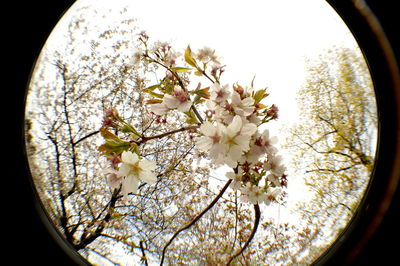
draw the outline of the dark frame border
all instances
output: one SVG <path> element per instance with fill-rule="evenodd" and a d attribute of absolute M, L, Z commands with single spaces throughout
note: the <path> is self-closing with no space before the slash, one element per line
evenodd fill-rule
<path fill-rule="evenodd" d="M 46 39 L 61 16 L 72 4 L 71 0 L 59 1 L 50 4 L 46 2 L 18 3 L 6 9 L 21 23 L 11 26 L 10 36 L 13 41 L 8 43 L 13 54 L 7 71 L 12 70 L 7 77 L 10 82 L 6 95 L 17 110 L 8 114 L 6 119 L 11 119 L 8 123 L 14 132 L 6 141 L 6 148 L 12 158 L 3 176 L 11 180 L 11 184 L 7 185 L 6 200 L 2 205 L 11 205 L 5 211 L 11 219 L 9 240 L 3 260 L 18 261 L 26 259 L 32 264 L 38 263 L 62 265 L 87 264 L 78 254 L 72 250 L 55 229 L 47 216 L 35 201 L 36 197 L 29 176 L 29 169 L 26 163 L 23 140 L 23 121 L 25 89 L 29 80 L 33 65 Z M 354 264 L 360 262 L 372 262 L 375 258 L 382 262 L 397 260 L 397 246 L 393 246 L 390 242 L 394 234 L 398 235 L 399 213 L 399 191 L 396 187 L 399 175 L 399 145 L 400 99 L 399 74 L 388 61 L 400 62 L 398 53 L 387 57 L 388 50 L 383 43 L 379 41 L 365 18 L 351 1 L 329 0 L 327 2 L 338 12 L 351 30 L 362 48 L 369 63 L 372 75 L 376 85 L 378 106 L 380 114 L 380 134 L 379 147 L 374 178 L 361 206 L 348 228 L 330 249 L 315 263 L 319 265 L 333 265 Z M 399 20 L 395 12 L 396 6 L 385 1 L 371 1 L 369 5 L 379 23 L 384 29 L 383 33 L 387 41 L 392 44 L 392 48 L 399 49 L 400 43 L 395 38 L 399 31 L 394 27 Z"/>
<path fill-rule="evenodd" d="M 382 265 L 394 261 L 395 250 L 395 246 L 391 240 L 399 233 L 398 226 L 399 218 L 395 218 L 395 213 L 399 211 L 399 192 L 398 188 L 400 172 L 400 75 L 397 57 L 393 48 L 398 48 L 398 40 L 395 40 L 396 32 L 388 26 L 393 22 L 395 7 L 387 3 L 376 4 L 377 2 L 326 0 L 342 18 L 352 32 L 364 54 L 368 64 L 374 84 L 378 108 L 379 122 L 379 128 L 378 149 L 376 155 L 375 168 L 369 185 L 362 201 L 355 215 L 348 226 L 335 242 L 314 264 L 319 265 L 348 265 L 369 264 L 377 261 Z"/>

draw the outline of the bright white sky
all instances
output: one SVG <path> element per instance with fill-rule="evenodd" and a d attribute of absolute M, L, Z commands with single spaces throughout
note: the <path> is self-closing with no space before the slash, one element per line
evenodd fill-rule
<path fill-rule="evenodd" d="M 223 64 L 227 65 L 222 82 L 231 84 L 237 82 L 244 86 L 249 85 L 255 75 L 255 86 L 261 88 L 268 87 L 271 93 L 269 98 L 271 102 L 277 104 L 280 110 L 280 120 L 286 123 L 296 120 L 297 114 L 295 98 L 296 92 L 303 84 L 305 76 L 305 57 L 312 57 L 333 46 L 341 46 L 352 47 L 356 46 L 354 39 L 341 19 L 333 9 L 323 0 L 215 0 L 203 0 L 199 1 L 183 0 L 81 0 L 76 2 L 74 7 L 91 6 L 99 10 L 107 10 L 111 9 L 106 21 L 110 23 L 118 20 L 119 11 L 127 5 L 128 15 L 132 18 L 137 18 L 140 30 L 145 30 L 152 40 L 170 41 L 177 50 L 183 52 L 188 44 L 195 50 L 207 46 L 214 49 L 222 59 Z M 67 21 L 74 8 L 63 18 Z"/>

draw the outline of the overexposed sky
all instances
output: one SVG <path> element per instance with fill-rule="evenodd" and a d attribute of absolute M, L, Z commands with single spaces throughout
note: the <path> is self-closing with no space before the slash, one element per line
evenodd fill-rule
<path fill-rule="evenodd" d="M 296 119 L 296 111 L 295 93 L 304 82 L 305 72 L 305 57 L 313 57 L 333 46 L 341 46 L 352 47 L 356 45 L 354 39 L 341 19 L 333 9 L 323 0 L 248 0 L 244 1 L 236 0 L 204 0 L 200 1 L 184 0 L 81 0 L 76 2 L 72 9 L 84 6 L 92 6 L 99 10 L 109 10 L 103 23 L 112 23 L 119 20 L 119 10 L 127 6 L 127 16 L 138 19 L 139 29 L 146 31 L 153 41 L 170 41 L 175 49 L 184 51 L 188 44 L 195 50 L 207 46 L 216 50 L 217 54 L 222 57 L 222 63 L 227 66 L 221 82 L 230 84 L 238 82 L 242 85 L 249 85 L 255 75 L 255 86 L 261 88 L 268 87 L 271 93 L 270 100 L 278 105 L 281 119 L 286 121 Z M 68 22 L 68 13 L 64 19 Z"/>

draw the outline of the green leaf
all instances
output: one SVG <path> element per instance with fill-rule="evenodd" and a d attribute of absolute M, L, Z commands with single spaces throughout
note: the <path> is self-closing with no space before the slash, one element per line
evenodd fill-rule
<path fill-rule="evenodd" d="M 185 112 L 184 113 L 187 117 L 186 123 L 190 125 L 191 124 L 197 124 L 200 122 L 197 119 L 196 115 L 190 110 L 191 111 Z"/>
<path fill-rule="evenodd" d="M 182 72 L 186 72 L 192 70 L 192 68 L 178 67 L 172 67 L 171 70 L 175 72 L 181 73 Z"/>
<path fill-rule="evenodd" d="M 192 56 L 191 53 L 192 53 L 190 47 L 191 46 L 188 46 L 185 51 L 184 57 L 186 62 L 190 65 L 196 68 L 196 69 L 198 68 L 197 64 L 195 60 Z"/>
<path fill-rule="evenodd" d="M 162 86 L 159 84 L 154 85 L 150 86 L 145 89 L 142 90 L 145 91 L 145 90 L 148 91 L 152 91 L 156 89 L 156 88 L 160 88 Z"/>
<path fill-rule="evenodd" d="M 155 104 L 162 103 L 162 100 L 158 99 L 151 99 L 145 102 L 148 104 Z"/>
<path fill-rule="evenodd" d="M 270 94 L 266 93 L 266 89 L 260 89 L 262 90 L 258 90 L 253 96 L 255 103 L 258 103 L 263 99 L 269 95 Z"/>
<path fill-rule="evenodd" d="M 142 91 L 149 94 L 151 96 L 155 98 L 160 98 L 160 99 L 164 97 L 164 95 L 157 93 L 156 93 L 153 91 L 149 89 L 143 89 Z"/>
<path fill-rule="evenodd" d="M 101 134 L 104 139 L 107 140 L 111 139 L 116 140 L 120 140 L 116 135 L 112 133 L 108 130 L 104 128 L 101 128 L 100 131 Z"/>
<path fill-rule="evenodd" d="M 211 98 L 210 97 L 209 89 L 211 88 L 207 87 L 206 88 L 200 89 L 195 90 L 194 93 L 195 94 L 199 96 L 200 97 L 207 99 Z"/>

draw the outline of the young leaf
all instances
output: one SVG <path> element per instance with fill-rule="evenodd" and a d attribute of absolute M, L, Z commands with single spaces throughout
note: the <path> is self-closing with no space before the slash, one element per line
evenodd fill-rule
<path fill-rule="evenodd" d="M 182 72 L 186 72 L 192 70 L 191 68 L 179 67 L 172 67 L 171 70 L 175 72 L 181 73 Z"/>
<path fill-rule="evenodd" d="M 154 85 L 150 86 L 143 90 L 143 91 L 147 90 L 145 91 L 152 91 L 156 89 L 156 88 L 160 88 L 162 86 L 159 84 Z"/>
<path fill-rule="evenodd" d="M 149 94 L 151 96 L 155 98 L 159 98 L 162 99 L 163 97 L 163 95 L 158 93 L 156 93 L 153 91 L 147 88 L 148 89 L 143 89 L 142 91 Z"/>
<path fill-rule="evenodd" d="M 158 99 L 151 99 L 146 102 L 148 104 L 155 104 L 162 103 L 162 100 Z"/>
<path fill-rule="evenodd" d="M 190 110 L 188 112 L 184 112 L 184 113 L 187 117 L 186 123 L 189 124 L 198 124 L 199 122 L 195 114 Z"/>
<path fill-rule="evenodd" d="M 198 68 L 197 64 L 194 58 L 192 57 L 191 52 L 190 46 L 188 46 L 185 51 L 184 57 L 186 62 L 190 65 L 196 68 Z"/>

